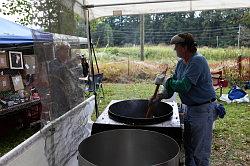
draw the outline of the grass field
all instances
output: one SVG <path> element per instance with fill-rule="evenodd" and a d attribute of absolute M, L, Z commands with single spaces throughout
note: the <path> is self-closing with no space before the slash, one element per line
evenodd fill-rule
<path fill-rule="evenodd" d="M 134 47 L 116 47 L 102 48 L 98 48 L 96 49 L 97 57 L 100 61 L 115 61 L 130 57 L 128 58 L 140 60 L 140 49 L 139 45 Z M 250 49 L 248 48 L 244 48 L 238 49 L 233 47 L 225 48 L 218 48 L 200 47 L 202 48 L 198 48 L 198 51 L 204 55 L 207 59 L 207 60 L 222 61 L 230 59 L 234 59 L 240 55 L 245 56 L 250 56 Z M 153 61 L 162 62 L 162 63 L 174 60 L 176 59 L 175 50 L 174 52 L 173 46 L 161 45 L 157 45 L 159 46 L 145 46 L 145 60 Z"/>

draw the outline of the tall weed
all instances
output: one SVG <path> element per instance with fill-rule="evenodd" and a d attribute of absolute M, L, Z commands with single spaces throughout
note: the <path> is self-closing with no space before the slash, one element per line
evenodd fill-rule
<path fill-rule="evenodd" d="M 160 45 L 156 46 L 145 45 L 144 52 L 145 54 L 144 63 L 140 63 L 140 46 L 121 47 L 96 48 L 96 56 L 100 65 L 100 70 L 105 74 L 105 79 L 109 82 L 123 82 L 123 83 L 140 80 L 152 80 L 158 72 L 159 73 L 163 68 L 164 64 L 168 64 L 169 68 L 169 74 L 173 73 L 178 59 L 174 50 L 173 46 Z M 250 48 L 242 48 L 240 49 L 232 47 L 226 48 L 214 48 L 202 47 L 197 50 L 206 57 L 208 61 L 211 68 L 215 69 L 218 67 L 224 67 L 224 76 L 233 83 L 236 83 L 238 79 L 237 74 L 237 64 L 234 63 L 240 55 L 244 57 L 250 57 Z"/>

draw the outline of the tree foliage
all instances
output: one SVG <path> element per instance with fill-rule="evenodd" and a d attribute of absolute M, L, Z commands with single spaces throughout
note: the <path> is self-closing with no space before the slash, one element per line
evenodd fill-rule
<path fill-rule="evenodd" d="M 35 25 L 46 31 L 57 33 L 75 35 L 80 33 L 79 31 L 79 27 L 83 27 L 83 21 L 81 21 L 79 16 L 74 13 L 74 7 L 76 0 L 68 0 L 66 5 L 66 1 L 62 0 L 9 0 L 2 4 L 2 10 L 1 12 L 5 15 L 18 15 L 17 20 L 20 23 L 24 25 Z"/>
<path fill-rule="evenodd" d="M 150 44 L 157 44 L 164 43 L 168 44 L 172 36 L 178 33 L 185 32 L 189 32 L 193 33 L 198 42 L 198 44 L 202 46 L 219 47 L 236 46 L 238 43 L 239 25 L 241 30 L 240 39 L 240 45 L 245 46 L 250 46 L 250 42 L 249 41 L 250 37 L 249 33 L 250 23 L 250 9 L 231 9 L 229 10 L 214 10 L 194 12 L 165 13 L 159 14 L 149 14 L 145 15 L 145 43 Z M 140 25 L 139 16 L 114 16 L 112 17 L 104 18 L 99 22 L 95 20 L 95 30 L 93 30 L 93 41 L 96 42 L 98 41 L 98 46 L 105 46 L 100 41 L 100 37 L 101 37 L 99 32 L 104 30 L 99 28 L 97 23 L 101 24 L 106 23 L 112 28 L 112 34 L 108 33 L 113 36 L 114 45 L 117 46 L 127 44 L 139 44 L 140 38 L 140 32 L 139 27 Z"/>
<path fill-rule="evenodd" d="M 34 20 L 34 16 L 35 10 L 33 7 L 33 4 L 28 0 L 8 0 L 7 2 L 3 3 L 2 4 L 1 14 L 2 12 L 5 15 L 18 15 L 17 19 L 19 23 L 23 24 L 24 25 L 30 25 L 32 24 Z"/>
<path fill-rule="evenodd" d="M 100 42 L 101 46 L 113 46 L 113 34 L 112 29 L 109 24 L 102 22 L 101 21 L 98 25 L 97 23 L 96 30 L 93 37 L 96 39 L 97 39 L 96 45 L 99 45 Z"/>

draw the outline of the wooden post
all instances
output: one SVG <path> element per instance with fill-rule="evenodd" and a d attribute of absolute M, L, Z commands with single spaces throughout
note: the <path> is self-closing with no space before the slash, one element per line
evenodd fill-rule
<path fill-rule="evenodd" d="M 141 53 L 141 59 L 140 57 L 141 61 L 144 61 L 144 15 L 142 15 L 144 14 L 140 15 L 140 39 Z"/>
<path fill-rule="evenodd" d="M 239 77 L 242 78 L 242 63 L 241 65 L 242 61 L 242 57 L 241 54 L 238 58 L 238 67 L 239 73 Z"/>
<path fill-rule="evenodd" d="M 240 49 L 240 43 L 241 29 L 241 25 L 239 24 L 238 37 L 238 49 Z"/>

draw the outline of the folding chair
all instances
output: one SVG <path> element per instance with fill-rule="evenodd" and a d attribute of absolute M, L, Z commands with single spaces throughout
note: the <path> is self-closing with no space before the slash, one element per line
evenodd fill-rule
<path fill-rule="evenodd" d="M 222 94 L 222 89 L 223 87 L 227 87 L 228 85 L 228 81 L 224 79 L 223 80 L 223 76 L 222 73 L 223 75 L 223 70 L 222 70 L 223 68 L 218 69 L 217 71 L 213 71 L 211 72 L 213 84 L 213 86 L 215 90 L 220 89 L 220 97 Z"/>
<path fill-rule="evenodd" d="M 91 75 L 87 78 L 89 78 L 87 82 L 86 81 L 86 85 L 84 91 L 86 97 L 89 97 L 93 92 L 94 94 L 94 88 L 95 86 L 95 90 L 97 94 L 97 96 L 99 99 L 104 98 L 104 93 L 102 83 L 103 77 L 103 73 L 97 73 L 99 74 L 95 74 L 93 78 Z"/>

